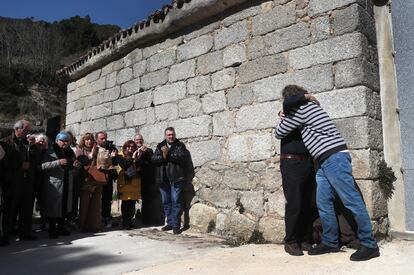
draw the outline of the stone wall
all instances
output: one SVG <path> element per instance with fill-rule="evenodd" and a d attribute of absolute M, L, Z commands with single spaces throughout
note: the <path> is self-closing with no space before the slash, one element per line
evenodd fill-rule
<path fill-rule="evenodd" d="M 194 183 L 197 193 L 191 212 L 192 224 L 201 230 L 240 238 L 247 241 L 255 230 L 262 232 L 266 241 L 281 242 L 284 234 L 284 199 L 278 163 L 273 161 L 279 152 L 279 143 L 272 135 L 278 121 L 277 114 L 281 107 L 281 90 L 287 83 L 301 85 L 315 94 L 335 122 L 348 144 L 353 157 L 354 175 L 361 188 L 370 213 L 376 226 L 387 214 L 387 206 L 378 185 L 378 163 L 381 158 L 382 144 L 381 113 L 375 31 L 371 1 L 359 0 L 276 0 L 272 1 L 251 1 L 168 36 L 158 43 L 135 49 L 126 55 L 68 84 L 67 127 L 79 135 L 86 132 L 108 131 L 109 139 L 113 139 L 119 145 L 139 131 L 152 146 L 163 139 L 163 130 L 168 126 L 175 127 L 178 137 L 185 142 L 192 154 L 197 171 Z"/>

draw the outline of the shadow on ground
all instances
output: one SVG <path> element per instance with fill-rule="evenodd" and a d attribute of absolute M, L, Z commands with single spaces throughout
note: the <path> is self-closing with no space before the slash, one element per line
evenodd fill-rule
<path fill-rule="evenodd" d="M 10 246 L 0 248 L 0 274 L 42 274 L 120 274 L 139 270 L 193 256 L 205 255 L 219 248 L 227 247 L 224 239 L 208 235 L 199 234 L 190 230 L 175 236 L 172 231 L 166 232 L 160 231 L 160 227 L 143 227 L 127 231 L 116 227 L 97 234 L 74 233 L 70 236 L 60 238 L 56 240 L 48 239 L 47 232 L 38 232 L 39 239 L 34 241 L 13 241 Z"/>
<path fill-rule="evenodd" d="M 115 254 L 94 251 L 97 245 L 96 239 L 106 234 L 105 232 L 96 234 L 75 233 L 70 236 L 57 238 L 59 239 L 48 239 L 46 232 L 38 233 L 39 239 L 34 241 L 18 241 L 12 242 L 10 246 L 4 247 L 0 247 L 0 274 L 83 274 L 85 273 L 94 274 L 93 270 L 98 267 L 128 261 L 129 259 L 125 257 L 120 257 Z M 73 242 L 84 238 L 88 238 L 87 242 L 81 243 L 74 246 Z M 138 260 L 135 258 L 130 260 Z"/>

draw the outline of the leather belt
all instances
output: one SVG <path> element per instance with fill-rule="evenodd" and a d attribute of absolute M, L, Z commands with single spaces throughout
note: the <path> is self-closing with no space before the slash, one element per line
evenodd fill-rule
<path fill-rule="evenodd" d="M 281 154 L 280 157 L 280 159 L 286 159 L 297 160 L 306 161 L 310 158 L 307 156 L 291 154 Z"/>

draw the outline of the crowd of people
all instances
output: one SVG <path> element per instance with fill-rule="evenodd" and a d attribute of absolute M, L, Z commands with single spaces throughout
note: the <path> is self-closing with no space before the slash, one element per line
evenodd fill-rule
<path fill-rule="evenodd" d="M 62 131 L 56 134 L 32 134 L 30 123 L 25 120 L 19 120 L 15 124 L 11 135 L 0 140 L 0 151 L 1 233 L 0 246 L 9 245 L 11 238 L 15 235 L 22 241 L 37 239 L 32 227 L 34 207 L 38 207 L 42 228 L 47 229 L 49 238 L 54 239 L 61 235 L 68 235 L 75 225 L 80 232 L 100 232 L 105 227 L 119 226 L 112 222 L 111 212 L 115 182 L 117 199 L 121 201 L 122 229 L 129 230 L 139 225 L 165 225 L 165 217 L 168 223 L 160 229 L 166 231 L 172 230 L 175 235 L 189 228 L 189 206 L 194 194 L 193 182 L 194 170 L 190 154 L 183 143 L 177 139 L 174 128 L 170 127 L 165 130 L 165 138 L 154 151 L 145 145 L 142 134 L 137 134 L 129 140 L 125 141 L 119 150 L 107 139 L 107 132 L 85 133 L 77 144 L 72 132 Z M 181 217 L 185 211 L 183 226 L 181 228 Z M 140 200 L 140 209 L 135 208 Z"/>
<path fill-rule="evenodd" d="M 14 124 L 14 133 L 0 142 L 1 169 L 2 210 L 2 230 L 1 245 L 7 245 L 15 227 L 20 240 L 33 240 L 32 227 L 32 217 L 34 198 L 39 202 L 43 222 L 49 224 L 49 238 L 70 234 L 66 227 L 67 220 L 76 221 L 81 231 L 98 232 L 105 226 L 112 227 L 111 207 L 113 196 L 113 183 L 116 179 L 118 197 L 121 202 L 122 225 L 126 230 L 134 227 L 133 218 L 136 213 L 136 202 L 141 199 L 143 223 L 164 225 L 161 230 L 177 234 L 189 228 L 189 210 L 194 191 L 192 184 L 194 169 L 189 151 L 176 137 L 174 127 L 165 128 L 165 138 L 153 151 L 145 145 L 142 135 L 138 134 L 131 140 L 127 140 L 119 151 L 108 139 L 106 132 L 85 133 L 77 145 L 69 131 L 62 131 L 53 138 L 53 142 L 48 142 L 46 135 L 31 135 L 29 122 L 22 120 Z M 314 96 L 300 86 L 288 85 L 282 91 L 283 111 L 279 112 L 280 122 L 276 127 L 275 135 L 281 142 L 280 167 L 285 198 L 285 234 L 284 245 L 286 253 L 299 257 L 305 250 L 311 255 L 339 252 L 342 244 L 358 249 L 349 258 L 354 261 L 368 260 L 380 255 L 377 243 L 373 236 L 371 222 L 361 193 L 352 175 L 351 157 L 347 145 L 332 121 Z M 184 224 L 181 228 L 181 217 L 184 211 Z"/>

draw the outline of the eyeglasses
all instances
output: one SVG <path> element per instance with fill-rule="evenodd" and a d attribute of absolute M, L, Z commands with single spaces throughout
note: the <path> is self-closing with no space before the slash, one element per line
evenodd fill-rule
<path fill-rule="evenodd" d="M 126 146 L 126 148 L 136 148 L 136 146 L 132 145 L 128 145 L 130 146 Z"/>

